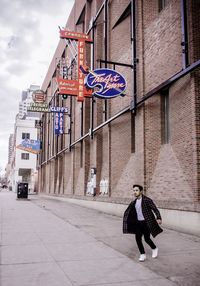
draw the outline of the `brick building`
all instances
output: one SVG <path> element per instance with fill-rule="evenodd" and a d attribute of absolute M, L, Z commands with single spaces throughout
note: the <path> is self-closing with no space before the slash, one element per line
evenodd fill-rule
<path fill-rule="evenodd" d="M 70 109 L 70 116 L 64 114 L 64 135 L 54 135 L 54 126 L 53 115 L 49 113 L 43 115 L 41 136 L 43 148 L 39 160 L 39 184 L 40 192 L 93 201 L 110 202 L 114 204 L 125 204 L 130 201 L 130 193 L 133 183 L 139 183 L 144 185 L 145 193 L 154 199 L 164 215 L 166 224 L 190 232 L 200 234 L 197 229 L 200 219 L 200 137 L 199 86 L 200 46 L 200 1 L 190 0 L 142 0 L 76 0 L 66 25 L 67 30 L 88 34 L 94 43 L 86 44 L 86 52 L 87 64 L 91 70 L 98 68 L 109 68 L 121 73 L 126 78 L 127 84 L 125 95 L 106 100 L 94 97 L 86 98 L 82 102 L 78 102 L 76 96 L 68 96 L 65 100 L 57 92 L 56 77 L 60 63 L 65 61 L 70 72 L 67 77 L 76 78 L 77 69 L 76 62 L 76 43 L 61 38 L 42 86 L 43 90 L 47 93 L 47 99 L 50 105 L 65 106 Z M 105 193 L 102 193 L 103 180 L 106 184 Z M 89 189 L 93 183 L 93 191 Z"/>

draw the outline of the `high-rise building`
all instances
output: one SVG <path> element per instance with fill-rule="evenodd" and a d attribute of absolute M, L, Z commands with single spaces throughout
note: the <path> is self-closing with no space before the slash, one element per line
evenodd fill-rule
<path fill-rule="evenodd" d="M 22 99 L 20 103 L 19 104 L 19 117 L 20 119 L 24 119 L 26 117 L 38 117 L 38 113 L 32 112 L 27 112 L 27 108 L 33 101 L 32 96 L 33 92 L 39 89 L 40 87 L 37 85 L 30 85 L 30 88 L 25 91 L 22 91 L 21 99 L 22 97 Z"/>
<path fill-rule="evenodd" d="M 27 96 L 27 91 L 22 91 L 22 97 L 21 95 L 22 101 L 26 100 Z"/>
<path fill-rule="evenodd" d="M 30 88 L 24 91 L 22 91 L 21 100 L 19 104 L 19 113 L 17 114 L 15 119 L 14 134 L 11 134 L 9 140 L 9 151 L 7 169 L 6 173 L 8 184 L 10 189 L 17 192 L 17 186 L 19 182 L 24 182 L 28 183 L 29 188 L 29 192 L 33 192 L 35 189 L 35 178 L 37 173 L 36 166 L 37 158 L 37 154 L 31 153 L 24 148 L 20 149 L 18 148 L 24 139 L 30 140 L 30 143 L 37 140 L 37 128 L 35 127 L 35 123 L 40 117 L 40 113 L 36 112 L 27 112 L 27 108 L 29 104 L 33 102 L 32 95 L 34 91 L 40 88 L 38 85 L 30 85 Z"/>
<path fill-rule="evenodd" d="M 11 162 L 12 155 L 14 146 L 14 134 L 10 134 L 9 138 L 8 153 L 8 164 L 12 163 Z"/>

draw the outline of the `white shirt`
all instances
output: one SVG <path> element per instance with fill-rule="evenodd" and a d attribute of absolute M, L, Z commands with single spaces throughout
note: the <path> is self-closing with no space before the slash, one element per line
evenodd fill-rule
<path fill-rule="evenodd" d="M 142 198 L 138 199 L 136 201 L 135 207 L 137 214 L 137 218 L 140 222 L 141 221 L 145 220 L 142 212 L 142 208 L 141 204 L 142 202 Z"/>

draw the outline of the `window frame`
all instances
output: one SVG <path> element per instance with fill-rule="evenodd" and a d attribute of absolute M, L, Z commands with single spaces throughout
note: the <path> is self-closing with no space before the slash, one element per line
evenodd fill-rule
<path fill-rule="evenodd" d="M 29 153 L 21 153 L 21 160 L 29 160 L 30 158 Z"/>
<path fill-rule="evenodd" d="M 168 0 L 158 0 L 158 9 L 160 13 L 167 5 L 168 3 Z"/>
<path fill-rule="evenodd" d="M 30 139 L 30 133 L 24 132 L 22 132 L 22 137 L 23 141 L 25 139 Z"/>

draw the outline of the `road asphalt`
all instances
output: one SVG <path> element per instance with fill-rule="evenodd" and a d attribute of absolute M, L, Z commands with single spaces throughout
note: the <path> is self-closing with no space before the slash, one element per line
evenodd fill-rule
<path fill-rule="evenodd" d="M 115 216 L 64 201 L 46 196 L 34 195 L 29 195 L 28 199 L 17 199 L 16 194 L 2 189 L 0 193 L 0 286 L 86 286 L 171 286 L 200 286 L 200 237 L 189 235 L 165 228 L 163 233 L 156 237 L 154 241 L 160 250 L 157 259 L 152 259 L 149 247 L 145 244 L 147 259 L 144 263 L 138 261 L 139 254 L 133 235 L 122 235 L 122 217 Z"/>

